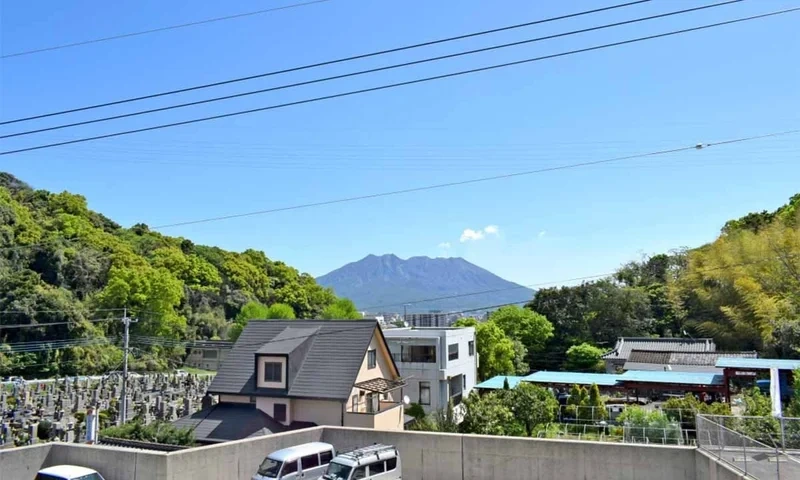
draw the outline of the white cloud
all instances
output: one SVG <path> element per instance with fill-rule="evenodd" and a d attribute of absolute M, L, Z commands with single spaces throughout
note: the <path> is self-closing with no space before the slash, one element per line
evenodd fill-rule
<path fill-rule="evenodd" d="M 451 247 L 451 246 L 450 242 L 443 242 L 439 244 L 438 247 L 444 249 L 450 249 Z"/>
<path fill-rule="evenodd" d="M 499 227 L 496 225 L 490 225 L 486 227 L 485 226 L 484 232 L 487 234 L 497 235 L 499 232 Z"/>
<path fill-rule="evenodd" d="M 475 241 L 480 240 L 484 238 L 484 232 L 481 230 L 474 230 L 467 228 L 462 233 L 460 237 L 460 242 Z"/>
<path fill-rule="evenodd" d="M 538 233 L 538 238 L 543 238 L 546 234 L 547 232 L 543 230 Z"/>

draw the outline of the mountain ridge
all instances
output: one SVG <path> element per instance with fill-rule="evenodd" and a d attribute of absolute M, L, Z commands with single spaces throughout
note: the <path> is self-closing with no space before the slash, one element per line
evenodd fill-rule
<path fill-rule="evenodd" d="M 337 295 L 350 298 L 360 310 L 397 312 L 403 310 L 403 304 L 413 304 L 406 307 L 408 312 L 421 312 L 433 310 L 457 311 L 478 308 L 496 304 L 528 301 L 533 296 L 533 290 L 505 279 L 460 257 L 440 257 L 414 256 L 403 259 L 392 253 L 380 255 L 369 254 L 359 260 L 348 263 L 316 279 L 320 285 L 332 288 Z"/>

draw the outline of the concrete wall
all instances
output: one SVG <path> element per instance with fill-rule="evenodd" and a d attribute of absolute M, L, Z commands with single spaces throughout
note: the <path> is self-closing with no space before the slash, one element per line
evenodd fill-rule
<path fill-rule="evenodd" d="M 55 465 L 68 464 L 83 466 L 97 470 L 108 480 L 167 480 L 168 460 L 166 453 L 146 451 L 113 447 L 93 446 L 78 444 L 51 443 L 41 445 L 0 451 L 0 480 L 31 480 L 40 469 Z"/>
<path fill-rule="evenodd" d="M 52 444 L 41 444 L 32 446 L 0 450 L 0 480 L 10 480 L 33 479 L 38 471 L 42 468 L 50 452 Z"/>
<path fill-rule="evenodd" d="M 260 464 L 269 453 L 284 448 L 314 441 L 320 441 L 322 436 L 322 427 L 302 430 L 209 446 L 169 453 L 169 473 L 166 480 L 250 480 Z M 105 477 L 109 480 L 124 480 L 122 479 Z"/>
<path fill-rule="evenodd" d="M 645 478 L 655 480 L 695 480 L 695 449 L 690 447 L 673 447 L 619 444 L 451 434 L 439 434 L 423 432 L 392 432 L 334 427 L 325 427 L 322 440 L 335 445 L 337 449 L 345 449 L 377 442 L 397 445 L 401 455 L 404 479 L 478 480 L 488 478 L 516 479 L 521 480 L 557 478 L 567 480 L 632 480 Z"/>
<path fill-rule="evenodd" d="M 697 449 L 695 456 L 696 480 L 744 480 L 753 477 L 747 477 L 742 473 L 730 466 L 720 462 L 712 455 L 710 455 L 703 450 Z"/>
<path fill-rule="evenodd" d="M 309 429 L 168 453 L 154 452 L 123 448 L 54 443 L 0 451 L 0 480 L 30 480 L 40 468 L 65 463 L 82 465 L 99 470 L 107 480 L 249 480 L 267 454 L 278 449 L 313 441 L 331 442 L 339 451 L 380 442 L 397 446 L 400 451 L 404 480 L 475 480 L 489 478 L 515 479 L 608 480 L 745 480 L 743 476 L 704 452 L 691 447 L 657 446 L 416 432 L 386 431 L 340 427 L 317 427 Z"/>

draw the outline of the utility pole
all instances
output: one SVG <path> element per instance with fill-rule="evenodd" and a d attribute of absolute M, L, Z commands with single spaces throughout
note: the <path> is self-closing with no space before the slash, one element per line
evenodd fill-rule
<path fill-rule="evenodd" d="M 128 369 L 129 339 L 129 332 L 130 324 L 138 322 L 138 319 L 132 319 L 127 316 L 127 309 L 125 306 L 122 320 L 124 327 L 124 331 L 123 370 L 123 374 L 120 405 L 121 405 L 120 416 L 123 425 L 127 420 L 127 391 Z"/>

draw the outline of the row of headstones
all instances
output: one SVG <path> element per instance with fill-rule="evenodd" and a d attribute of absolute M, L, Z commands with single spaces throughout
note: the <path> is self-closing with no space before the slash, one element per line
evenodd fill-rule
<path fill-rule="evenodd" d="M 118 412 L 121 407 L 121 380 L 112 376 L 106 379 L 64 379 L 40 383 L 32 382 L 22 385 L 15 385 L 12 395 L 0 388 L 0 447 L 36 441 L 36 434 L 30 434 L 40 420 L 52 421 L 54 437 L 63 441 L 80 441 L 80 433 L 74 426 L 80 424 L 75 416 L 90 407 L 106 412 L 112 424 L 121 424 L 122 416 Z M 147 424 L 156 420 L 171 421 L 194 412 L 203 402 L 211 378 L 191 376 L 180 377 L 161 374 L 129 378 L 127 397 L 127 420 L 137 415 Z M 16 405 L 11 409 L 12 397 Z"/>

